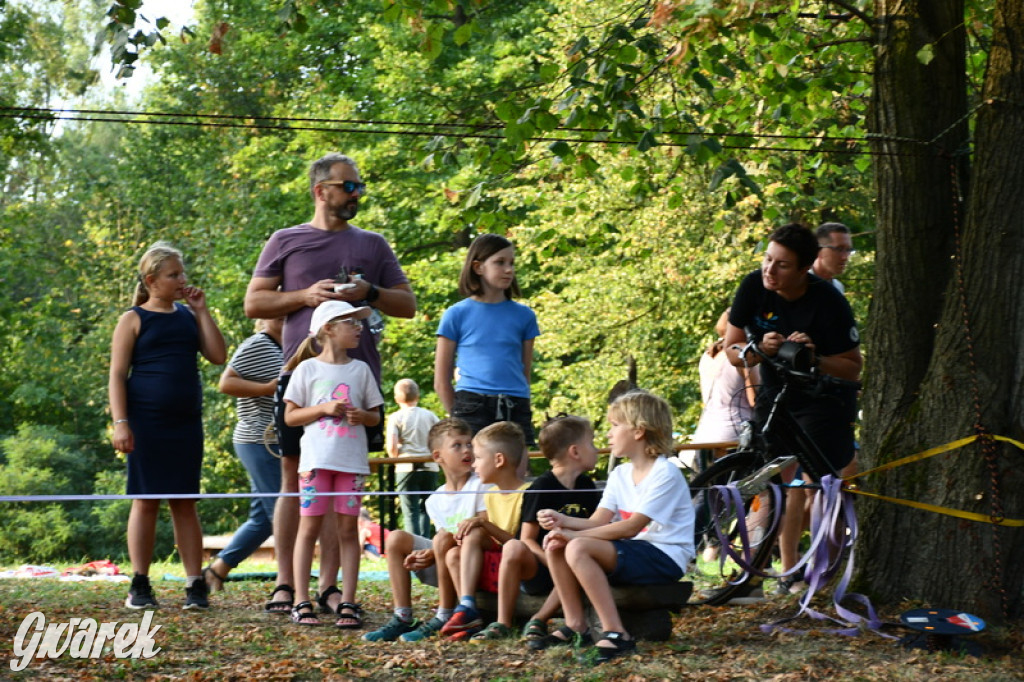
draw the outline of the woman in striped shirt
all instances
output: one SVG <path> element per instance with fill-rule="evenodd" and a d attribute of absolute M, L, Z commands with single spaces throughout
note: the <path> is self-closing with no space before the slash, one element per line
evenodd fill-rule
<path fill-rule="evenodd" d="M 257 332 L 241 343 L 220 378 L 219 389 L 222 393 L 236 397 L 237 422 L 233 435 L 234 450 L 248 472 L 252 493 L 277 493 L 281 486 L 281 467 L 275 438 L 269 443 L 267 435 L 272 433 L 274 394 L 283 361 L 281 340 L 284 318 L 256 321 Z M 229 572 L 257 549 L 272 534 L 275 497 L 258 497 L 251 500 L 249 517 L 234 533 L 230 542 L 202 573 L 211 591 L 220 590 Z"/>

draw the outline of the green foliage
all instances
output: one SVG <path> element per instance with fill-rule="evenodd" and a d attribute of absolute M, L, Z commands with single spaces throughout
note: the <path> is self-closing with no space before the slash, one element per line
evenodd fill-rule
<path fill-rule="evenodd" d="M 639 383 L 672 401 L 680 434 L 692 431 L 700 412 L 696 363 L 740 277 L 756 266 L 760 243 L 774 225 L 787 221 L 839 219 L 852 227 L 860 254 L 844 279 L 861 321 L 870 301 L 873 261 L 871 159 L 857 154 L 870 88 L 870 52 L 861 23 L 808 16 L 792 3 L 771 3 L 771 18 L 746 2 L 666 4 L 652 16 L 650 3 L 568 0 L 511 5 L 484 0 L 333 3 L 200 3 L 190 33 L 204 40 L 160 40 L 166 26 L 145 12 L 145 3 L 120 1 L 101 19 L 127 74 L 143 53 L 158 74 L 136 108 L 173 115 L 176 125 L 67 122 L 55 136 L 46 124 L 0 128 L 6 183 L 0 214 L 3 331 L 0 434 L 36 426 L 75 435 L 75 448 L 90 465 L 75 482 L 89 491 L 122 492 L 124 478 L 107 442 L 106 381 L 110 333 L 131 300 L 137 258 L 155 239 L 168 239 L 184 251 L 189 280 L 204 288 L 231 351 L 252 331 L 241 305 L 256 257 L 272 231 L 308 220 L 311 208 L 305 172 L 311 160 L 336 149 L 356 157 L 370 190 L 355 224 L 382 233 L 394 246 L 418 297 L 418 313 L 411 320 L 389 320 L 381 348 L 386 399 L 398 378 L 413 377 L 425 391 L 424 406 L 441 410 L 431 388 L 436 327 L 443 311 L 458 300 L 457 278 L 468 243 L 480 231 L 506 233 L 515 243 L 524 299 L 540 316 L 533 382 L 535 414 L 572 411 L 602 423 L 608 391 L 635 361 Z M 203 364 L 206 444 L 202 487 L 205 492 L 245 491 L 249 485 L 231 447 L 234 401 L 214 390 L 221 368 Z M 110 556 L 122 551 L 128 502 L 63 507 L 72 524 L 85 523 L 91 532 L 65 540 L 63 552 Z M 247 500 L 217 500 L 199 506 L 206 532 L 228 533 L 246 516 Z M 0 30 L 10 44 L 26 45 L 31 14 L 5 13 Z M 0 77 L 0 102 L 13 92 L 40 104 L 39 90 L 7 69 Z M 159 556 L 170 552 L 169 524 L 161 519 Z M 73 92 L 79 83 L 66 68 L 52 77 Z M 0 48 L 5 67 L 15 59 L 5 39 Z M 128 108 L 113 96 L 97 106 Z"/>
<path fill-rule="evenodd" d="M 15 434 L 0 441 L 0 480 L 4 481 L 4 492 L 11 495 L 53 495 L 89 493 L 89 473 L 96 464 L 77 450 L 77 441 L 51 428 L 23 425 Z M 86 551 L 86 543 L 82 542 L 84 526 L 82 513 L 88 513 L 88 505 L 52 503 L 6 503 L 0 506 L 0 522 L 5 530 L 0 536 L 0 562 L 13 563 L 19 558 L 41 562 L 71 553 L 77 554 Z"/>

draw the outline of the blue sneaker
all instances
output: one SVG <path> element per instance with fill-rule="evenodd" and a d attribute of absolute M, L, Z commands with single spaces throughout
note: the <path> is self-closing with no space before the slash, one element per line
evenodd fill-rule
<path fill-rule="evenodd" d="M 385 625 L 378 629 L 364 634 L 361 639 L 368 642 L 385 641 L 389 642 L 394 641 L 401 636 L 414 630 L 420 625 L 417 621 L 406 621 L 402 620 L 396 615 L 392 615 L 391 619 Z"/>
<path fill-rule="evenodd" d="M 446 623 L 436 616 L 428 621 L 420 623 L 416 628 L 401 635 L 399 639 L 404 642 L 415 642 L 435 637 Z"/>

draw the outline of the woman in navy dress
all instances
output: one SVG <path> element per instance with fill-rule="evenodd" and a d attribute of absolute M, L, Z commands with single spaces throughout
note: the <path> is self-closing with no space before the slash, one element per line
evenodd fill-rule
<path fill-rule="evenodd" d="M 226 358 L 225 342 L 208 309 L 203 290 L 187 285 L 181 252 L 164 242 L 157 242 L 143 256 L 139 264 L 138 285 L 132 309 L 122 315 L 113 333 L 109 385 L 110 410 L 114 422 L 112 442 L 116 450 L 127 454 L 127 494 L 198 494 L 203 451 L 202 390 L 198 374 L 197 351 L 213 364 L 223 364 Z M 126 606 L 137 609 L 158 607 L 147 576 L 154 549 L 160 499 L 133 499 L 128 524 L 128 548 L 134 574 Z M 176 544 L 187 575 L 185 609 L 208 607 L 207 586 L 201 575 L 202 535 L 195 499 L 169 499 Z M 175 302 L 183 298 L 189 305 Z"/>

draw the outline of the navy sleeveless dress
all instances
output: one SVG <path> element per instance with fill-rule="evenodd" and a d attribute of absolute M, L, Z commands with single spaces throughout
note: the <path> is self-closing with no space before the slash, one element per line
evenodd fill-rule
<path fill-rule="evenodd" d="M 198 326 L 193 314 L 183 305 L 176 303 L 174 311 L 169 313 L 150 312 L 138 306 L 132 309 L 141 317 L 140 330 L 134 348 L 130 375 L 127 382 L 128 419 L 135 439 L 135 450 L 127 456 L 127 494 L 199 493 L 203 453 L 202 390 L 198 370 L 197 354 L 199 350 Z"/>

